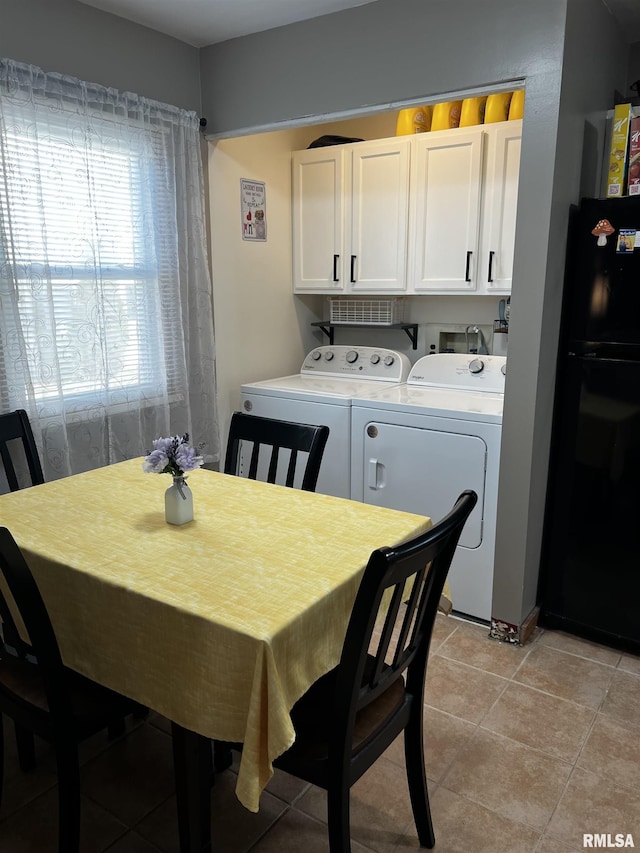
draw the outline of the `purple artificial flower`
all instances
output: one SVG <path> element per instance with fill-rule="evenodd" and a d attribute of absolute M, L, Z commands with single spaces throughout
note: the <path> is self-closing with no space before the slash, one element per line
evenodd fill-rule
<path fill-rule="evenodd" d="M 198 455 L 195 449 L 186 444 L 182 443 L 177 448 L 175 454 L 175 461 L 182 472 L 190 471 L 200 467 L 203 463 L 203 457 Z"/>
<path fill-rule="evenodd" d="M 147 473 L 163 473 L 169 462 L 168 457 L 164 451 L 155 448 L 143 461 L 143 471 Z"/>
<path fill-rule="evenodd" d="M 153 441 L 153 450 L 143 459 L 143 471 L 147 473 L 169 473 L 176 477 L 182 477 L 185 472 L 193 470 L 203 465 L 203 457 L 198 455 L 195 449 L 189 445 L 189 436 L 186 432 L 182 437 L 176 436 L 165 438 L 159 438 Z"/>

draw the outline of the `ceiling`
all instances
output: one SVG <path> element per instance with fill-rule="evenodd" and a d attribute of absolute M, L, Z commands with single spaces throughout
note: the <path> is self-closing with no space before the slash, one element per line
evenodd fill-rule
<path fill-rule="evenodd" d="M 172 36 L 195 47 L 201 47 L 241 36 L 367 4 L 376 0 L 78 0 L 86 5 L 92 6 Z M 640 40 L 640 0 L 602 0 L 622 25 L 623 34 L 629 44 Z"/>
<path fill-rule="evenodd" d="M 196 47 L 201 47 L 241 36 L 324 15 L 373 2 L 375 0 L 78 0 L 86 5 L 95 7 L 169 35 Z"/>

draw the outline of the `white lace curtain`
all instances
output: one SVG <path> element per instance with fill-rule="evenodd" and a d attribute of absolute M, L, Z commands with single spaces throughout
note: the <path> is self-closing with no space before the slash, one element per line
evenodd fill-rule
<path fill-rule="evenodd" d="M 156 437 L 187 433 L 209 463 L 220 458 L 215 401 L 215 372 L 211 286 L 206 253 L 203 179 L 198 116 L 173 107 L 8 60 L 0 60 L 0 411 L 26 408 L 33 426 L 47 480 L 143 455 Z"/>

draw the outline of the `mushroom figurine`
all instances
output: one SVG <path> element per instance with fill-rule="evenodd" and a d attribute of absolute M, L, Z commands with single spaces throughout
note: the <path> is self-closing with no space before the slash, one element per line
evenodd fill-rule
<path fill-rule="evenodd" d="M 592 231 L 592 235 L 598 237 L 597 244 L 599 246 L 605 246 L 607 242 L 607 237 L 614 233 L 614 229 L 607 219 L 601 219 Z"/>

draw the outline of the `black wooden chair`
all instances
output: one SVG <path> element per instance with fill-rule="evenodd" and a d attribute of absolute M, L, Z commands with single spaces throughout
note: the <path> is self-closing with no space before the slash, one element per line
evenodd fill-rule
<path fill-rule="evenodd" d="M 274 762 L 277 767 L 328 791 L 328 826 L 330 853 L 350 853 L 349 789 L 404 730 L 404 746 L 408 786 L 420 846 L 432 848 L 435 843 L 427 789 L 423 747 L 423 696 L 431 635 L 443 586 L 463 527 L 477 500 L 475 492 L 465 491 L 449 514 L 425 533 L 393 548 L 380 548 L 371 554 L 354 604 L 338 666 L 311 686 L 291 711 L 297 738 L 292 747 Z"/>
<path fill-rule="evenodd" d="M 329 432 L 329 427 L 296 423 L 235 412 L 232 416 L 229 432 L 224 469 L 224 473 L 245 476 L 251 479 L 263 479 L 271 483 L 281 482 L 283 472 L 282 467 L 287 467 L 282 484 L 293 488 L 295 479 L 303 490 L 315 491 L 321 463 Z M 300 473 L 296 474 L 298 459 L 303 459 L 302 454 L 307 454 L 305 467 L 300 481 Z M 247 466 L 243 446 L 244 442 L 253 444 Z M 241 458 L 243 462 L 241 471 Z"/>
<path fill-rule="evenodd" d="M 47 610 L 34 579 L 14 539 L 6 528 L 0 528 L 0 574 L 5 581 L 0 590 L 0 617 L 2 621 L 0 641 L 0 802 L 1 806 L 4 757 L 3 746 L 2 714 L 12 718 L 22 729 L 51 743 L 55 750 L 58 774 L 59 825 L 58 846 L 59 853 L 78 853 L 80 820 L 80 777 L 77 744 L 114 722 L 117 726 L 126 715 L 137 711 L 137 704 L 64 667 Z M 16 622 L 16 610 L 28 634 L 29 643 L 20 634 Z"/>
<path fill-rule="evenodd" d="M 26 462 L 31 482 L 23 485 L 35 485 L 44 483 L 44 477 L 29 418 L 25 410 L 20 409 L 0 415 L 0 456 L 10 491 L 18 491 L 21 487 L 17 473 Z M 20 768 L 24 771 L 31 771 L 35 766 L 35 747 L 32 733 L 21 728 L 18 722 L 15 722 L 15 731 Z"/>
<path fill-rule="evenodd" d="M 17 440 L 21 441 L 24 455 L 31 479 L 31 485 L 42 484 L 44 480 L 42 469 L 32 430 L 27 413 L 23 410 L 17 410 L 0 415 L 0 455 L 4 469 L 7 482 L 11 491 L 17 491 L 20 487 L 16 469 L 17 457 L 11 452 L 12 448 L 11 443 Z"/>

